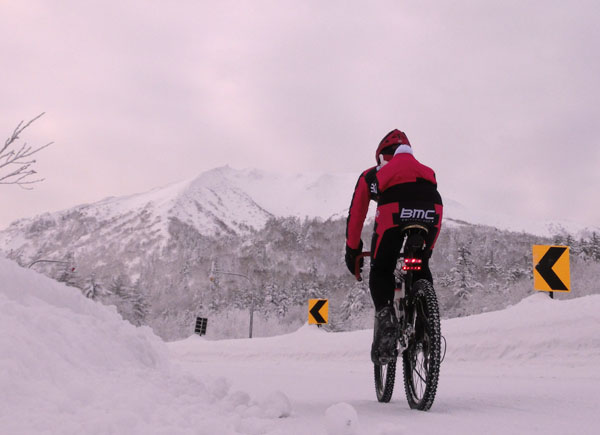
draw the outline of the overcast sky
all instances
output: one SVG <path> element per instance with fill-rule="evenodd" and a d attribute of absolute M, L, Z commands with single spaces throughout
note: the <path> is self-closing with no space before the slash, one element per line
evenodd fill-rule
<path fill-rule="evenodd" d="M 0 229 L 13 220 L 114 196 L 139 192 L 192 177 L 208 169 L 226 164 L 238 169 L 252 167 L 279 172 L 359 172 L 374 164 L 374 152 L 383 135 L 396 127 L 408 133 L 416 158 L 435 169 L 442 195 L 472 207 L 538 219 L 569 219 L 591 224 L 600 224 L 600 145 L 598 127 L 600 116 L 599 1 L 298 1 L 115 1 L 0 1 L 0 133 L 5 139 L 19 121 L 46 112 L 22 137 L 30 144 L 56 143 L 38 155 L 37 170 L 46 180 L 31 191 L 0 185 Z"/>

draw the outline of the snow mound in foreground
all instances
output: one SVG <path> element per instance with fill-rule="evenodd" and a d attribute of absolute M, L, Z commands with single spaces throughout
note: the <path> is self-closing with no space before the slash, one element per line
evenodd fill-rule
<path fill-rule="evenodd" d="M 106 307 L 83 297 L 78 290 L 63 285 L 0 257 L 0 392 L 0 433 L 26 433 L 97 434 L 116 433 L 139 434 L 165 434 L 266 433 L 276 426 L 276 419 L 290 415 L 292 406 L 281 392 L 262 402 L 254 402 L 246 392 L 229 392 L 229 382 L 224 379 L 200 380 L 183 374 L 170 364 L 166 345 L 147 327 L 137 328 L 122 320 L 113 307 Z"/>
<path fill-rule="evenodd" d="M 357 413 L 354 407 L 347 403 L 338 403 L 328 408 L 325 412 L 325 424 L 328 435 L 354 435 L 357 433 L 358 419 Z"/>

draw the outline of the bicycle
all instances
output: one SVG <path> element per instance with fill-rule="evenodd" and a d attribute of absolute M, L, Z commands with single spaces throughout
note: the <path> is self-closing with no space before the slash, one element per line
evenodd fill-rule
<path fill-rule="evenodd" d="M 438 383 L 440 365 L 443 358 L 441 354 L 441 331 L 438 302 L 432 283 L 424 279 L 420 279 L 413 283 L 413 273 L 422 269 L 423 259 L 427 228 L 420 225 L 409 225 L 402 230 L 403 243 L 398 259 L 395 274 L 396 290 L 393 304 L 398 322 L 396 357 L 385 364 L 374 364 L 375 387 L 378 401 L 385 403 L 390 401 L 393 393 L 398 355 L 402 355 L 402 363 L 406 398 L 411 409 L 426 411 L 430 409 L 434 401 Z M 356 279 L 361 281 L 359 264 L 362 257 L 371 256 L 371 252 L 363 252 L 356 260 Z"/>

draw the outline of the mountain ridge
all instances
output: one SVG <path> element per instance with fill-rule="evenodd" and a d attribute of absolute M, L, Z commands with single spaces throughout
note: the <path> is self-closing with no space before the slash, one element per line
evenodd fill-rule
<path fill-rule="evenodd" d="M 140 235 L 150 239 L 161 238 L 163 244 L 169 237 L 169 221 L 176 219 L 195 228 L 202 234 L 213 236 L 223 234 L 239 234 L 263 228 L 269 218 L 277 217 L 317 218 L 322 220 L 345 218 L 358 174 L 342 173 L 321 173 L 279 174 L 251 168 L 235 169 L 226 165 L 203 172 L 194 178 L 174 183 L 144 192 L 120 197 L 110 196 L 96 202 L 78 205 L 68 209 L 17 220 L 0 232 L 0 250 L 16 249 L 20 241 L 19 233 L 37 233 L 43 229 L 63 224 L 70 219 L 79 219 L 103 228 L 103 230 L 121 232 L 141 231 Z M 559 233 L 569 233 L 578 236 L 589 227 L 577 223 L 560 221 L 534 222 L 468 208 L 458 202 L 443 196 L 445 205 L 444 216 L 446 225 L 477 224 L 547 237 Z M 373 217 L 375 207 L 370 206 L 370 217 Z M 591 227 L 587 232 L 599 230 Z"/>

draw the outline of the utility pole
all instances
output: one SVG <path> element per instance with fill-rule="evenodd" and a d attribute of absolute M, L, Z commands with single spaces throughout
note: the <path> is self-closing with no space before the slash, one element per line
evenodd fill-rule
<path fill-rule="evenodd" d="M 253 332 L 253 320 L 255 305 L 255 301 L 254 288 L 252 282 L 248 276 L 243 274 L 231 272 L 225 272 L 221 271 L 214 267 L 214 263 L 212 264 L 209 279 L 214 282 L 215 275 L 227 275 L 241 277 L 247 280 L 249 287 L 251 299 L 250 309 L 249 332 L 249 338 L 252 338 Z"/>

